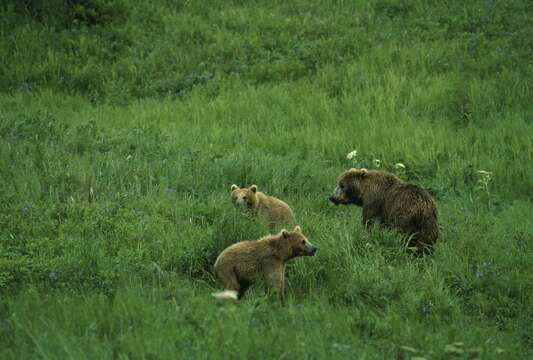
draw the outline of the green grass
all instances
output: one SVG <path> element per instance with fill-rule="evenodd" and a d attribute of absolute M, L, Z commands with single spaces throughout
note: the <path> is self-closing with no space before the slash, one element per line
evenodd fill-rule
<path fill-rule="evenodd" d="M 0 359 L 40 358 L 341 358 L 512 359 L 533 357 L 533 122 L 533 62 L 533 7 L 529 1 L 356 1 L 352 2 L 264 1 L 40 1 L 10 1 L 0 6 Z M 231 243 L 264 235 L 267 230 L 232 207 L 229 192 L 232 183 L 257 187 L 290 203 L 308 239 L 320 248 L 315 258 L 296 259 L 287 269 L 287 304 L 282 306 L 260 286 L 251 289 L 240 304 L 215 302 L 210 293 L 219 289 L 211 270 L 218 253 Z M 333 207 L 327 200 L 339 172 L 352 166 L 374 167 L 373 159 L 380 159 L 383 167 L 430 191 L 438 203 L 442 232 L 434 256 L 416 259 L 407 253 L 394 232 L 376 228 L 369 233 L 361 228 L 359 207 Z M 358 150 L 356 161 L 346 160 L 347 152 Z M 477 170 L 491 171 L 488 179 Z M 393 167 L 400 161 L 406 170 Z"/>

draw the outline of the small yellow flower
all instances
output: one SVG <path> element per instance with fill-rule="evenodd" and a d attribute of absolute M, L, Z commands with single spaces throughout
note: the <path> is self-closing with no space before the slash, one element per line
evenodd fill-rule
<path fill-rule="evenodd" d="M 347 159 L 350 160 L 355 159 L 357 154 L 357 150 L 353 150 L 353 151 L 347 154 Z"/>

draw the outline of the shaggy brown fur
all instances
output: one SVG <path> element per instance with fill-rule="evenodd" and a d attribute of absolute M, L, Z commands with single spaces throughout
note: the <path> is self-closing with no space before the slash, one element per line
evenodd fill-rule
<path fill-rule="evenodd" d="M 417 247 L 419 251 L 431 250 L 432 245 L 438 240 L 439 230 L 437 218 L 437 209 L 434 201 L 428 192 L 414 185 L 405 183 L 393 174 L 385 171 L 369 171 L 363 168 L 359 169 L 353 168 L 340 174 L 337 180 L 337 187 L 330 199 L 334 204 L 355 204 L 363 207 L 363 224 L 366 228 L 376 219 L 386 226 L 398 229 L 410 238 L 409 245 Z"/>
<path fill-rule="evenodd" d="M 253 185 L 248 188 L 240 188 L 236 185 L 231 185 L 231 196 L 234 204 L 239 205 L 257 215 L 259 219 L 265 223 L 272 232 L 278 225 L 295 226 L 295 221 L 293 213 L 289 206 L 284 202 L 274 197 L 265 195 L 264 193 L 257 191 L 257 186 Z"/>
<path fill-rule="evenodd" d="M 300 227 L 296 226 L 292 232 L 284 229 L 277 235 L 269 235 L 255 241 L 244 241 L 233 244 L 224 250 L 218 257 L 214 266 L 215 275 L 226 290 L 218 293 L 214 293 L 213 296 L 220 299 L 240 299 L 247 289 L 251 285 L 261 276 L 265 279 L 266 283 L 279 291 L 280 299 L 283 303 L 284 295 L 284 281 L 285 263 L 293 258 L 301 256 L 313 256 L 317 250 L 302 233 Z"/>

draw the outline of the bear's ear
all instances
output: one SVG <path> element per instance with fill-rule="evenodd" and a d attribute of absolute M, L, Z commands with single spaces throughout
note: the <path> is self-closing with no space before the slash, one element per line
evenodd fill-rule
<path fill-rule="evenodd" d="M 366 168 L 362 168 L 356 171 L 356 176 L 360 178 L 364 178 L 365 177 L 368 175 L 368 170 Z"/>
<path fill-rule="evenodd" d="M 250 188 L 250 190 L 254 193 L 258 192 L 257 191 L 257 185 L 251 185 Z"/>
<path fill-rule="evenodd" d="M 282 237 L 284 238 L 288 238 L 290 234 L 289 233 L 286 229 L 282 229 L 281 232 Z"/>
<path fill-rule="evenodd" d="M 231 187 L 231 191 L 233 191 L 237 189 L 239 189 L 239 187 L 235 184 L 234 183 Z"/>
<path fill-rule="evenodd" d="M 296 232 L 302 233 L 300 232 L 302 232 L 300 226 L 298 225 L 296 225 L 293 231 Z"/>
<path fill-rule="evenodd" d="M 353 168 L 349 169 L 349 170 L 345 172 L 345 176 L 353 176 L 357 177 L 360 170 L 356 168 Z"/>

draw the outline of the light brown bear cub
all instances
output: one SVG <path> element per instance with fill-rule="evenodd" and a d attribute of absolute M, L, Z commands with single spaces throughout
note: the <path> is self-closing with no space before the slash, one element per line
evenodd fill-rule
<path fill-rule="evenodd" d="M 358 169 L 353 168 L 340 174 L 337 180 L 337 186 L 334 193 L 329 198 L 335 205 L 342 204 L 354 204 L 363 207 L 363 225 L 366 227 L 377 220 L 386 226 L 397 229 L 410 238 L 410 246 L 416 246 L 419 251 L 426 252 L 432 250 L 432 245 L 438 240 L 439 232 L 436 204 L 428 192 L 414 185 L 406 183 L 393 174 L 385 171 L 370 171 L 364 168 Z"/>
<path fill-rule="evenodd" d="M 233 244 L 224 250 L 218 257 L 214 266 L 215 275 L 225 290 L 212 295 L 219 299 L 232 299 L 237 300 L 241 298 L 245 292 L 259 277 L 263 277 L 268 285 L 278 290 L 281 302 L 284 300 L 284 283 L 285 263 L 293 258 L 301 256 L 314 256 L 317 250 L 307 239 L 302 232 L 299 226 L 296 226 L 292 232 L 284 229 L 276 235 L 268 235 L 256 241 L 244 241 Z"/>
<path fill-rule="evenodd" d="M 257 186 L 253 185 L 248 188 L 240 188 L 235 184 L 231 186 L 231 195 L 233 203 L 257 215 L 259 219 L 267 225 L 271 231 L 274 230 L 277 225 L 288 225 L 293 226 L 295 223 L 294 215 L 290 207 L 284 202 L 274 197 L 265 195 L 264 193 L 257 191 Z"/>

